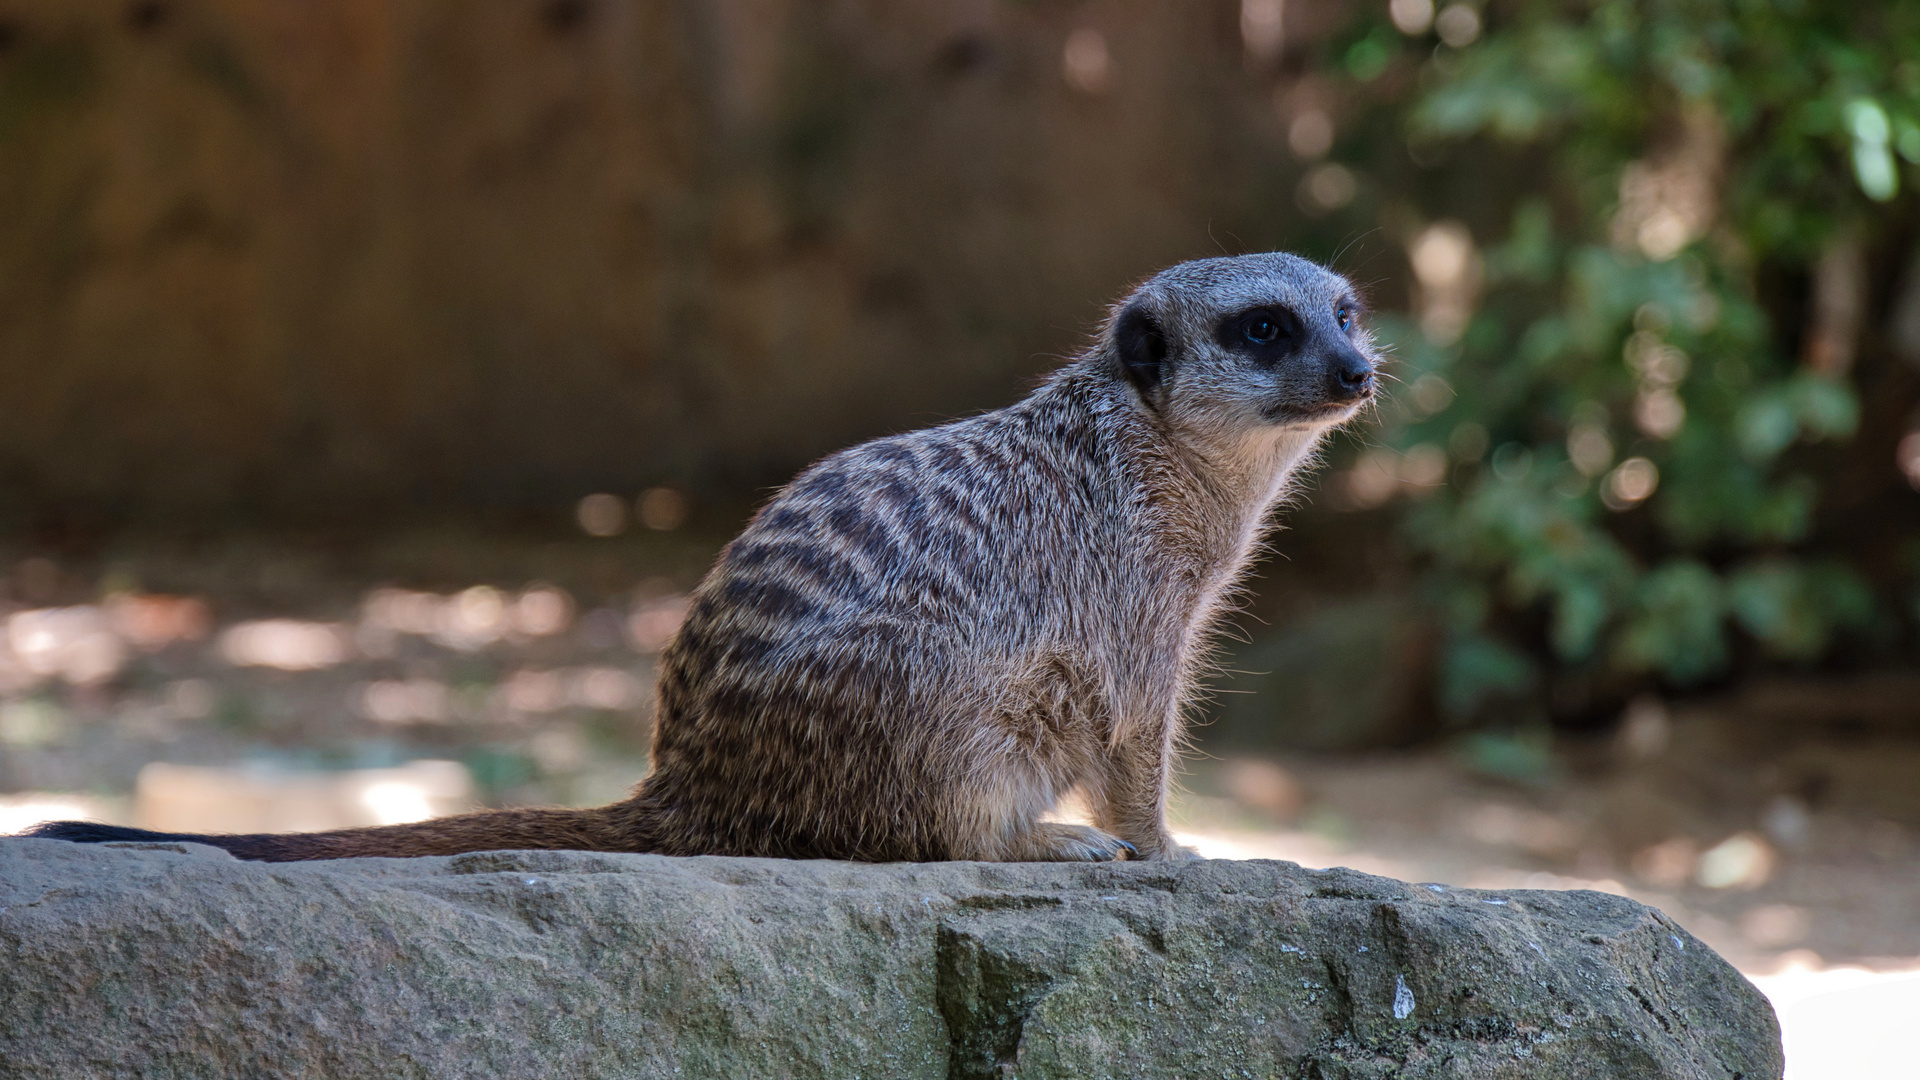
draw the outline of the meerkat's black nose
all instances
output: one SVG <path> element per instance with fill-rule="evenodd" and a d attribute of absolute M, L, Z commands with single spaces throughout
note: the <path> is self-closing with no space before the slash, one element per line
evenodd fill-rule
<path fill-rule="evenodd" d="M 1329 394 L 1335 401 L 1348 401 L 1367 396 L 1372 391 L 1374 374 L 1372 365 L 1355 350 L 1349 348 L 1336 353 L 1329 364 Z"/>

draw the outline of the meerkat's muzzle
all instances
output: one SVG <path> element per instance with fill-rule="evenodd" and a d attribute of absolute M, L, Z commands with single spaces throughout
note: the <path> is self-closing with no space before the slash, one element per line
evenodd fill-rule
<path fill-rule="evenodd" d="M 1325 389 L 1330 402 L 1338 404 L 1354 403 L 1369 397 L 1375 390 L 1374 366 L 1351 345 L 1337 349 L 1328 359 Z"/>

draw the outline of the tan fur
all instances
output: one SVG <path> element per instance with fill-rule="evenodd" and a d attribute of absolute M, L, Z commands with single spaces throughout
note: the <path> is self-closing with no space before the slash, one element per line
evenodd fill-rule
<path fill-rule="evenodd" d="M 1371 399 L 1374 355 L 1367 334 L 1344 316 L 1355 304 L 1349 283 L 1312 263 L 1277 253 L 1183 264 L 1151 279 L 1114 309 L 1096 344 L 1024 401 L 997 412 L 852 448 L 811 467 L 762 509 L 694 593 L 687 621 L 663 654 L 652 770 L 630 799 L 600 809 L 488 812 L 411 825 L 318 834 L 198 838 L 254 859 L 433 854 L 525 847 L 885 860 L 1183 858 L 1164 821 L 1170 774 L 1215 623 L 1295 475 L 1325 433 Z M 1073 787 L 1085 790 L 1098 827 L 1043 822 L 1039 818 Z M 80 839 L 127 838 L 133 831 L 54 825 L 39 834 Z"/>

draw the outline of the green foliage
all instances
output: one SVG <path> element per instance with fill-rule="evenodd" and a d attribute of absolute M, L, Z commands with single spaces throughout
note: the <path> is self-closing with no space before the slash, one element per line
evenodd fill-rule
<path fill-rule="evenodd" d="M 1452 153 L 1440 176 L 1479 174 L 1482 183 L 1429 184 L 1453 197 L 1426 198 L 1406 183 L 1417 219 L 1462 218 L 1478 224 L 1478 296 L 1471 323 L 1454 339 L 1399 322 L 1381 327 L 1403 358 L 1406 383 L 1435 375 L 1454 392 L 1444 407 L 1388 425 L 1387 441 L 1450 447 L 1448 483 L 1405 515 L 1405 537 L 1427 563 L 1452 635 L 1442 662 L 1441 706 L 1462 720 L 1560 670 L 1697 685 L 1747 653 L 1800 663 L 1818 660 L 1882 616 L 1861 572 L 1814 533 L 1834 454 L 1862 423 L 1857 386 L 1802 361 L 1802 321 L 1816 261 L 1849 236 L 1873 244 L 1890 213 L 1909 214 L 1920 163 L 1920 3 L 1817 4 L 1788 0 L 1514 0 L 1485 9 L 1486 34 L 1459 49 L 1410 38 L 1395 61 L 1420 89 L 1385 106 L 1415 151 Z M 1339 58 L 1354 79 L 1369 79 L 1359 59 L 1373 32 Z M 1512 192 L 1490 170 L 1530 170 Z"/>
<path fill-rule="evenodd" d="M 1484 635 L 1465 633 L 1449 644 L 1443 659 L 1441 690 L 1442 705 L 1451 715 L 1470 715 L 1486 703 L 1512 697 L 1532 688 L 1538 678 L 1535 666 L 1526 655 Z"/>
<path fill-rule="evenodd" d="M 527 782 L 538 775 L 538 767 L 528 756 L 513 748 L 486 746 L 475 748 L 465 755 L 463 760 L 478 786 L 490 796 L 497 796 L 500 792 Z"/>
<path fill-rule="evenodd" d="M 1875 614 L 1874 598 L 1855 574 L 1839 562 L 1768 558 L 1742 566 L 1729 576 L 1727 604 L 1740 626 L 1762 642 L 1773 654 L 1794 659 L 1815 659 L 1824 651 L 1837 629 L 1865 627 Z"/>
<path fill-rule="evenodd" d="M 1470 769 L 1490 778 L 1531 785 L 1543 785 L 1557 778 L 1557 770 L 1550 737 L 1544 730 L 1536 727 L 1511 734 L 1487 731 L 1474 732 L 1461 739 L 1456 748 L 1459 759 Z"/>

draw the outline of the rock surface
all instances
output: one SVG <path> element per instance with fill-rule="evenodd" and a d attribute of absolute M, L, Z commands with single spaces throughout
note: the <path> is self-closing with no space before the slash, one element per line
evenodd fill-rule
<path fill-rule="evenodd" d="M 1156 864 L 858 864 L 550 852 L 483 853 L 449 858 L 257 865 L 196 845 L 103 845 L 0 839 L 0 1076 L 597 1077 L 1551 1077 L 1775 1079 L 1783 1072 L 1777 1022 L 1763 997 L 1726 963 L 1653 908 L 1595 892 L 1480 893 L 1271 862 Z"/>

